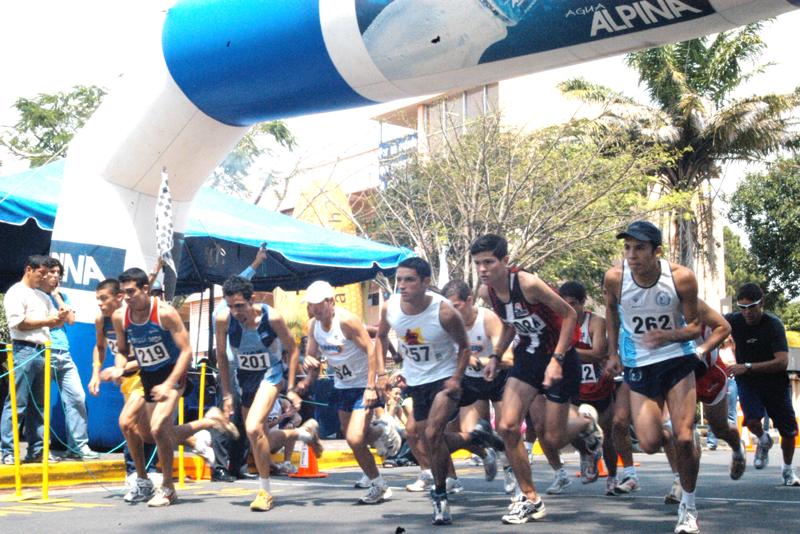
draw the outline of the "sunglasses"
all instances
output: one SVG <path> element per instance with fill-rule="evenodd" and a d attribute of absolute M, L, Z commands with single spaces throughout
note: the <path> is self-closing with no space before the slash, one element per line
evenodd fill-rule
<path fill-rule="evenodd" d="M 744 310 L 752 308 L 757 306 L 761 303 L 761 299 L 758 300 L 753 302 L 749 304 L 745 304 L 737 303 L 737 307 L 741 310 Z"/>

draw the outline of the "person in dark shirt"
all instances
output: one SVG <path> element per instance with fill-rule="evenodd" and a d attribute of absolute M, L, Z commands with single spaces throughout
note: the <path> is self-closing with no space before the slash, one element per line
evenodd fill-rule
<path fill-rule="evenodd" d="M 792 464 L 795 438 L 798 428 L 791 400 L 791 389 L 787 373 L 788 355 L 788 345 L 783 324 L 775 315 L 763 312 L 763 293 L 758 285 L 749 283 L 742 286 L 737 293 L 737 306 L 740 311 L 728 314 L 724 317 L 730 323 L 735 344 L 736 363 L 729 368 L 731 376 L 735 378 L 739 389 L 739 398 L 747 428 L 758 438 L 754 462 L 755 469 L 762 469 L 768 465 L 768 453 L 773 443 L 768 433 L 763 430 L 762 421 L 765 414 L 772 419 L 781 436 L 781 446 L 783 453 L 783 483 L 788 486 L 800 486 L 800 480 L 795 473 Z"/>

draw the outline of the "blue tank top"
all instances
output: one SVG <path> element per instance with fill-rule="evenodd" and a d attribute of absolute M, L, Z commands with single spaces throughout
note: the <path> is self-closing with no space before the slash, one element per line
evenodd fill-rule
<path fill-rule="evenodd" d="M 270 322 L 268 305 L 262 303 L 261 312 L 261 317 L 256 327 L 252 329 L 246 327 L 231 315 L 229 315 L 228 326 L 228 339 L 230 346 L 238 365 L 237 376 L 243 378 L 261 377 L 269 370 L 269 377 L 282 373 L 282 354 L 280 341 Z"/>
<path fill-rule="evenodd" d="M 170 332 L 160 324 L 158 298 L 152 297 L 150 304 L 150 312 L 148 320 L 144 323 L 140 324 L 133 322 L 130 316 L 130 308 L 126 308 L 124 326 L 128 342 L 134 355 L 138 361 L 142 372 L 152 372 L 175 364 L 180 354 L 180 350 L 176 345 Z"/>

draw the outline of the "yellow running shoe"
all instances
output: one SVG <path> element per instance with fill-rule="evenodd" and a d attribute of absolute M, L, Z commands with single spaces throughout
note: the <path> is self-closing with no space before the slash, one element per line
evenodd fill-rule
<path fill-rule="evenodd" d="M 250 507 L 251 511 L 257 511 L 264 512 L 269 511 L 272 507 L 273 503 L 273 499 L 270 493 L 265 490 L 261 489 L 258 493 L 254 500 L 251 502 Z"/>

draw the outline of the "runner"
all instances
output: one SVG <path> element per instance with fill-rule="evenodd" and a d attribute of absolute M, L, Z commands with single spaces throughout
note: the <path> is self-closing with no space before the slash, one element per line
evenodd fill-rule
<path fill-rule="evenodd" d="M 131 268 L 122 273 L 118 279 L 127 307 L 117 309 L 112 316 L 119 354 L 128 357 L 126 362 L 119 361 L 109 376 L 114 382 L 139 370 L 144 395 L 131 394 L 120 417 L 121 426 L 136 464 L 137 480 L 126 500 L 132 503 L 148 499 L 148 506 L 157 507 L 168 506 L 178 499 L 172 479 L 174 447 L 200 430 L 214 428 L 231 432 L 237 432 L 218 408 L 211 408 L 203 418 L 176 427 L 173 422 L 178 401 L 186 386 L 186 374 L 191 358 L 191 349 L 186 331 L 178 312 L 171 306 L 149 295 L 148 275 L 141 269 Z M 144 464 L 143 441 L 155 441 L 163 479 L 162 486 L 154 492 L 152 483 L 147 477 Z M 146 417 L 138 416 L 143 408 Z"/>
<path fill-rule="evenodd" d="M 602 434 L 596 423 L 596 414 L 585 417 L 570 416 L 569 403 L 578 393 L 580 373 L 578 357 L 573 347 L 579 338 L 575 312 L 557 293 L 534 274 L 509 266 L 508 246 L 504 237 L 488 233 L 472 243 L 470 251 L 482 283 L 481 297 L 491 302 L 495 312 L 505 324 L 502 334 L 484 371 L 484 376 L 490 380 L 496 376 L 499 356 L 505 352 L 516 335 L 520 337 L 513 350 L 514 361 L 504 392 L 498 430 L 505 443 L 506 455 L 513 469 L 521 494 L 514 497 L 509 512 L 502 517 L 503 523 L 518 524 L 545 517 L 546 509 L 533 484 L 530 464 L 520 433 L 521 424 L 537 396 L 546 396 L 543 432 L 538 437 L 557 450 L 580 436 L 584 454 L 592 454 L 602 446 Z"/>
<path fill-rule="evenodd" d="M 413 400 L 413 411 L 408 428 L 419 436 L 429 454 L 434 483 L 431 493 L 433 504 L 433 525 L 451 524 L 451 518 L 446 490 L 449 450 L 466 445 L 457 433 L 445 438 L 445 426 L 456 413 L 461 393 L 461 381 L 470 355 L 469 344 L 463 322 L 449 301 L 438 295 L 427 291 L 431 277 L 430 265 L 420 258 L 408 258 L 398 265 L 396 280 L 399 291 L 382 306 L 380 323 L 374 349 L 379 359 L 385 358 L 390 327 L 397 333 L 400 351 L 403 361 L 403 374 L 408 385 L 407 392 Z"/>
<path fill-rule="evenodd" d="M 250 505 L 251 511 L 269 511 L 273 505 L 270 483 L 270 448 L 267 426 L 268 418 L 284 384 L 281 346 L 289 355 L 289 383 L 293 385 L 298 358 L 298 349 L 289 330 L 279 313 L 267 305 L 253 302 L 253 284 L 242 276 L 232 276 L 223 283 L 223 295 L 228 307 L 217 315 L 215 331 L 217 354 L 226 354 L 228 343 L 238 364 L 237 371 L 237 381 L 241 390 L 242 415 L 259 477 L 260 490 Z M 231 416 L 234 407 L 230 373 L 227 358 L 219 357 L 218 363 L 223 392 L 223 408 L 226 415 Z M 298 430 L 299 439 L 309 444 L 317 456 L 322 455 L 322 447 L 318 437 L 318 426 L 315 420 L 309 419 Z M 291 388 L 288 395 L 297 409 L 301 400 Z"/>
<path fill-rule="evenodd" d="M 337 408 L 342 431 L 366 479 L 358 482 L 355 487 L 363 487 L 366 481 L 368 492 L 358 501 L 363 504 L 377 504 L 389 499 L 393 492 L 380 474 L 367 444 L 380 441 L 382 456 L 393 456 L 400 449 L 401 439 L 391 422 L 376 419 L 376 424 L 371 424 L 373 417 L 373 408 L 378 405 L 376 386 L 379 365 L 368 333 L 360 318 L 347 310 L 335 306 L 333 286 L 324 281 L 315 281 L 308 288 L 304 297 L 312 317 L 308 324 L 308 341 L 304 366 L 313 382 L 322 361 L 327 361 L 328 365 L 334 372 L 334 395 L 329 402 Z M 381 365 L 380 373 L 386 374 Z"/>
<path fill-rule="evenodd" d="M 634 426 L 642 450 L 650 455 L 659 451 L 664 441 L 662 410 L 665 403 L 669 410 L 677 454 L 677 466 L 683 492 L 675 533 L 690 533 L 699 532 L 694 494 L 699 466 L 699 454 L 694 441 L 694 423 L 696 403 L 695 372 L 698 363 L 694 341 L 700 332 L 697 316 L 697 283 L 694 275 L 689 269 L 660 258 L 662 251 L 661 231 L 648 221 L 636 221 L 616 237 L 624 240 L 624 261 L 622 267 L 614 267 L 607 271 L 604 282 L 609 350 L 609 357 L 606 372 L 615 377 L 624 366 L 624 380 L 631 387 L 630 400 Z"/>

